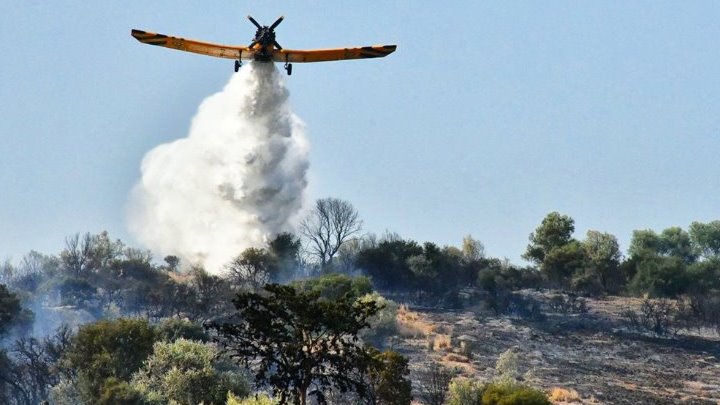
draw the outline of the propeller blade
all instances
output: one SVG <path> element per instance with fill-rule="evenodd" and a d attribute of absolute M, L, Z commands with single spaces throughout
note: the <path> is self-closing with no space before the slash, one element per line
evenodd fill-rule
<path fill-rule="evenodd" d="M 269 30 L 273 30 L 284 20 L 284 16 L 280 16 L 269 28 L 271 29 Z"/>
<path fill-rule="evenodd" d="M 247 17 L 258 29 L 262 28 L 261 26 L 252 16 L 248 15 Z"/>
<path fill-rule="evenodd" d="M 276 41 L 274 41 L 274 46 L 278 49 L 283 49 L 281 45 Z"/>
<path fill-rule="evenodd" d="M 252 41 L 248 46 L 248 48 L 251 48 L 255 46 L 258 42 L 256 41 Z"/>

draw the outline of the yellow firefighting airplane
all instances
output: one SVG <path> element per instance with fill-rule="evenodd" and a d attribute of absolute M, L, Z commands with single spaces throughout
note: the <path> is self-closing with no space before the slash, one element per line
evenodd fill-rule
<path fill-rule="evenodd" d="M 311 50 L 296 50 L 284 49 L 276 40 L 275 28 L 283 21 L 284 17 L 279 17 L 271 26 L 261 26 L 252 16 L 247 17 L 257 28 L 255 37 L 247 47 L 216 44 L 175 37 L 133 29 L 131 35 L 143 43 L 222 58 L 235 59 L 235 71 L 237 72 L 242 65 L 242 60 L 254 60 L 262 62 L 283 62 L 288 75 L 292 75 L 292 63 L 302 63 L 369 58 L 384 57 L 396 50 L 396 45 L 384 45 L 348 48 L 323 49 Z"/>

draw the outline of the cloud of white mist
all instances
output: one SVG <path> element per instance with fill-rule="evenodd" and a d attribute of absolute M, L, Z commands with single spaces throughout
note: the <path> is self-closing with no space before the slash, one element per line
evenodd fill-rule
<path fill-rule="evenodd" d="M 309 166 L 308 145 L 301 122 L 291 111 L 288 104 L 288 93 L 273 63 L 249 63 L 233 76 L 223 90 L 205 99 L 198 108 L 187 137 L 155 148 L 145 155 L 142 164 L 142 177 L 132 192 L 129 208 L 129 228 L 137 239 L 156 254 L 178 256 L 188 264 L 203 264 L 208 271 L 216 273 L 222 270 L 222 266 L 249 247 L 259 247 L 280 232 L 289 231 L 301 208 L 307 183 L 306 173 Z"/>

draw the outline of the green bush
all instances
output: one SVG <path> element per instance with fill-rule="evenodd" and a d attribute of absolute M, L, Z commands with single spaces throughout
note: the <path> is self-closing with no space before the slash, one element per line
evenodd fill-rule
<path fill-rule="evenodd" d="M 456 377 L 449 384 L 445 405 L 482 405 L 483 385 L 477 381 L 468 378 L 460 377 Z"/>
<path fill-rule="evenodd" d="M 535 389 L 527 386 L 517 384 L 497 383 L 489 384 L 484 387 L 484 391 L 482 395 L 482 405 L 552 405 L 544 392 Z"/>
<path fill-rule="evenodd" d="M 380 352 L 373 349 L 372 354 L 375 361 L 368 373 L 372 390 L 373 403 L 380 405 L 410 405 L 412 398 L 411 394 L 412 388 L 411 381 L 407 378 L 410 372 L 408 366 L 408 359 L 396 352 L 390 351 Z"/>
<path fill-rule="evenodd" d="M 278 402 L 265 394 L 257 394 L 251 395 L 245 398 L 241 399 L 231 393 L 228 393 L 227 401 L 226 405 L 274 405 Z"/>
<path fill-rule="evenodd" d="M 100 405 L 113 405 L 117 404 L 130 405 L 144 405 L 148 404 L 145 400 L 144 395 L 130 386 L 127 382 L 111 377 L 106 380 L 101 393 L 98 403 Z"/>
<path fill-rule="evenodd" d="M 105 320 L 81 326 L 77 334 L 73 339 L 70 347 L 61 360 L 59 366 L 63 371 L 73 375 L 77 375 L 77 387 L 82 400 L 89 403 L 97 403 L 102 393 L 106 380 L 110 378 L 115 378 L 122 381 L 129 381 L 133 372 L 139 368 L 150 353 L 157 338 L 156 330 L 146 320 L 136 319 L 120 319 L 111 321 Z"/>
<path fill-rule="evenodd" d="M 643 261 L 638 264 L 637 271 L 630 284 L 630 290 L 638 294 L 648 294 L 653 297 L 674 297 L 687 291 L 691 281 L 686 270 L 686 266 L 680 259 L 673 257 L 655 257 Z"/>
<path fill-rule="evenodd" d="M 386 337 L 397 335 L 397 323 L 396 318 L 399 305 L 393 301 L 385 298 L 374 292 L 372 293 L 363 295 L 359 300 L 364 302 L 375 301 L 382 309 L 369 320 L 370 327 L 360 331 L 359 336 L 366 341 L 378 347 L 382 347 Z"/>
<path fill-rule="evenodd" d="M 192 340 L 205 342 L 209 340 L 208 336 L 205 332 L 201 325 L 194 323 L 190 321 L 176 318 L 171 318 L 162 322 L 159 326 L 158 330 L 161 340 L 172 342 L 178 339 L 183 338 L 188 340 Z"/>
<path fill-rule="evenodd" d="M 347 295 L 356 299 L 372 292 L 372 285 L 369 278 L 364 276 L 352 277 L 342 274 L 332 273 L 317 277 L 293 282 L 291 285 L 300 291 L 305 292 L 319 293 L 321 297 L 333 300 L 337 300 Z"/>
<path fill-rule="evenodd" d="M 180 338 L 174 342 L 157 342 L 154 346 L 152 355 L 148 358 L 141 369 L 132 378 L 132 387 L 143 393 L 151 400 L 158 403 L 169 403 L 174 401 L 180 404 L 194 405 L 203 402 L 207 404 L 220 404 L 225 403 L 228 391 L 244 397 L 249 392 L 248 383 L 243 375 L 237 370 L 223 370 L 222 365 L 216 362 L 217 350 L 211 346 L 203 343 Z"/>

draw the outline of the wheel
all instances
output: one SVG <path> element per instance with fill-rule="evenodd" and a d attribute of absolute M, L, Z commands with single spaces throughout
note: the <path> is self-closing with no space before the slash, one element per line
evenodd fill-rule
<path fill-rule="evenodd" d="M 289 77 L 292 73 L 292 64 L 288 64 L 285 67 L 288 75 Z"/>
<path fill-rule="evenodd" d="M 235 63 L 234 69 L 236 73 L 237 72 L 238 72 L 241 66 L 241 65 L 240 61 L 236 60 Z"/>

